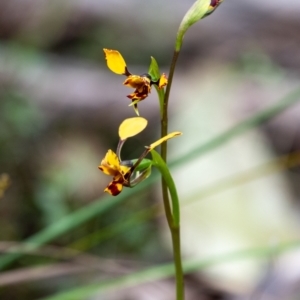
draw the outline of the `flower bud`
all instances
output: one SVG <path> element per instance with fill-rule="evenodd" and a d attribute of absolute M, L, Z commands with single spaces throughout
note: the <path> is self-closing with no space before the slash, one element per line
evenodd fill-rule
<path fill-rule="evenodd" d="M 195 23 L 207 16 L 211 14 L 218 6 L 223 0 L 197 0 L 186 13 L 180 25 L 177 36 L 176 47 L 176 51 L 179 51 L 181 47 L 183 37 L 187 30 Z"/>

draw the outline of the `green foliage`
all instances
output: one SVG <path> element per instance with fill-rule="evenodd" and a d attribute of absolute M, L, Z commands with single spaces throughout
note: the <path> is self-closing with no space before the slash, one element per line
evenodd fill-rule
<path fill-rule="evenodd" d="M 162 176 L 162 177 L 166 184 L 169 190 L 172 202 L 172 219 L 174 223 L 173 225 L 175 226 L 179 226 L 180 222 L 180 212 L 178 195 L 177 193 L 176 186 L 172 177 L 169 169 L 167 165 L 159 154 L 154 150 L 152 150 L 151 153 L 153 159 L 153 163 L 159 170 Z"/>
<path fill-rule="evenodd" d="M 149 68 L 148 73 L 151 77 L 153 82 L 154 81 L 158 81 L 161 75 L 159 70 L 159 66 L 158 66 L 157 62 L 154 57 L 151 57 L 151 62 Z"/>

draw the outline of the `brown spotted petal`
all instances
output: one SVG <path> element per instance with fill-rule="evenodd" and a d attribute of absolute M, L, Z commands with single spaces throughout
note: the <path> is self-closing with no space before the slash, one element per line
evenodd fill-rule
<path fill-rule="evenodd" d="M 150 80 L 148 78 L 136 75 L 131 75 L 127 77 L 127 79 L 122 83 L 126 86 L 133 88 L 138 89 L 144 86 L 147 82 L 148 81 L 150 85 Z"/>
<path fill-rule="evenodd" d="M 109 184 L 105 189 L 104 191 L 114 196 L 118 195 L 122 190 L 123 188 L 123 186 L 129 186 L 129 181 L 131 173 L 130 172 L 130 167 L 124 166 L 120 166 L 120 173 L 116 175 L 113 179 L 113 181 L 109 183 Z"/>
<path fill-rule="evenodd" d="M 111 182 L 109 184 L 105 189 L 104 191 L 112 195 L 112 196 L 116 196 L 122 191 L 123 187 L 123 180 L 120 176 L 119 180 L 114 180 Z"/>
<path fill-rule="evenodd" d="M 133 101 L 138 100 L 140 101 L 146 98 L 150 92 L 149 88 L 145 86 L 144 86 L 142 90 L 140 91 L 136 89 L 137 90 L 133 91 L 135 92 L 128 95 L 126 96 Z"/>
<path fill-rule="evenodd" d="M 151 82 L 149 78 L 145 76 L 131 75 L 125 80 L 123 84 L 129 87 L 135 88 L 135 91 L 127 96 L 130 99 L 134 101 L 137 100 L 142 100 L 146 98 L 151 91 Z"/>
<path fill-rule="evenodd" d="M 116 153 L 109 149 L 105 156 L 98 168 L 105 174 L 108 175 L 113 176 L 113 179 L 104 191 L 109 193 L 110 194 L 115 196 L 117 195 L 122 191 L 123 185 L 128 185 L 127 178 L 128 177 L 130 177 L 130 167 L 126 166 L 120 164 L 120 160 Z"/>

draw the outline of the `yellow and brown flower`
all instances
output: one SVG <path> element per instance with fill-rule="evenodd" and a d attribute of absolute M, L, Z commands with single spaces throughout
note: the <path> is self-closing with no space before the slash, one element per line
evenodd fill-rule
<path fill-rule="evenodd" d="M 181 132 L 172 132 L 146 147 L 146 150 L 142 153 L 138 159 L 126 161 L 121 161 L 121 154 L 120 156 L 121 149 L 124 143 L 128 138 L 136 135 L 145 129 L 147 125 L 147 120 L 140 117 L 135 117 L 133 118 L 125 119 L 119 127 L 119 133 L 120 141 L 116 153 L 109 149 L 98 167 L 103 173 L 113 177 L 113 180 L 107 186 L 104 191 L 114 196 L 118 195 L 122 191 L 123 187 L 132 187 L 144 180 L 150 175 L 151 169 L 151 163 L 142 167 L 142 163 L 149 152 L 162 143 L 174 137 L 181 135 Z"/>
<path fill-rule="evenodd" d="M 112 150 L 108 150 L 108 151 L 98 167 L 104 174 L 108 175 L 113 176 L 113 179 L 105 189 L 104 191 L 114 196 L 118 195 L 122 190 L 124 185 L 128 185 L 128 175 L 130 171 L 130 167 L 126 166 L 120 164 L 120 161 L 117 155 Z"/>
<path fill-rule="evenodd" d="M 127 76 L 127 79 L 122 83 L 126 86 L 135 89 L 133 93 L 126 96 L 132 100 L 132 104 L 133 104 L 136 112 L 138 115 L 137 107 L 137 103 L 143 100 L 148 96 L 151 91 L 151 85 L 156 84 L 160 89 L 167 85 L 168 81 L 166 75 L 163 73 L 158 81 L 153 81 L 150 75 L 146 73 L 141 75 L 132 75 L 128 69 L 125 61 L 121 54 L 116 50 L 107 49 L 103 49 L 105 54 L 106 59 L 108 68 L 113 72 L 117 74 Z"/>
<path fill-rule="evenodd" d="M 127 96 L 127 97 L 133 101 L 137 100 L 140 101 L 146 98 L 151 91 L 151 77 L 147 74 L 145 74 L 140 76 L 138 75 L 129 75 L 125 81 L 123 83 L 124 85 L 135 89 L 135 91 Z"/>

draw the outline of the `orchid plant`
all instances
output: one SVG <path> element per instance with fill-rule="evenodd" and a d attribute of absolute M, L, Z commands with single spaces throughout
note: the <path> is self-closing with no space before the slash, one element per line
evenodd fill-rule
<path fill-rule="evenodd" d="M 175 184 L 167 165 L 167 141 L 171 138 L 182 135 L 179 131 L 168 133 L 168 106 L 171 87 L 178 56 L 182 46 L 184 35 L 191 26 L 198 21 L 208 16 L 220 5 L 223 0 L 197 0 L 188 11 L 184 17 L 179 27 L 175 44 L 175 49 L 169 72 L 169 78 L 163 73 L 161 74 L 156 60 L 152 57 L 148 72 L 141 75 L 134 75 L 128 70 L 127 65 L 123 57 L 119 51 L 110 49 L 103 49 L 107 63 L 108 68 L 113 72 L 119 75 L 123 75 L 127 77 L 123 83 L 123 85 L 134 89 L 134 92 L 126 96 L 132 101 L 128 106 L 133 106 L 135 112 L 138 116 L 127 119 L 122 122 L 119 128 L 119 141 L 116 152 L 109 149 L 98 167 L 104 174 L 112 176 L 112 180 L 107 186 L 104 191 L 114 196 L 120 194 L 124 187 L 134 188 L 138 184 L 148 178 L 151 172 L 152 165 L 160 171 L 162 178 L 162 192 L 166 218 L 170 229 L 172 240 L 176 281 L 176 300 L 184 300 L 184 284 L 182 263 L 180 241 L 180 210 L 178 197 Z M 155 142 L 146 147 L 138 158 L 131 160 L 121 160 L 121 150 L 123 145 L 127 139 L 140 133 L 146 128 L 148 121 L 144 118 L 139 116 L 138 104 L 142 101 L 145 100 L 151 91 L 153 85 L 156 87 L 160 106 L 161 128 L 161 137 Z M 153 149 L 161 144 L 161 150 L 160 154 Z M 146 158 L 149 153 L 152 155 L 152 159 Z"/>

